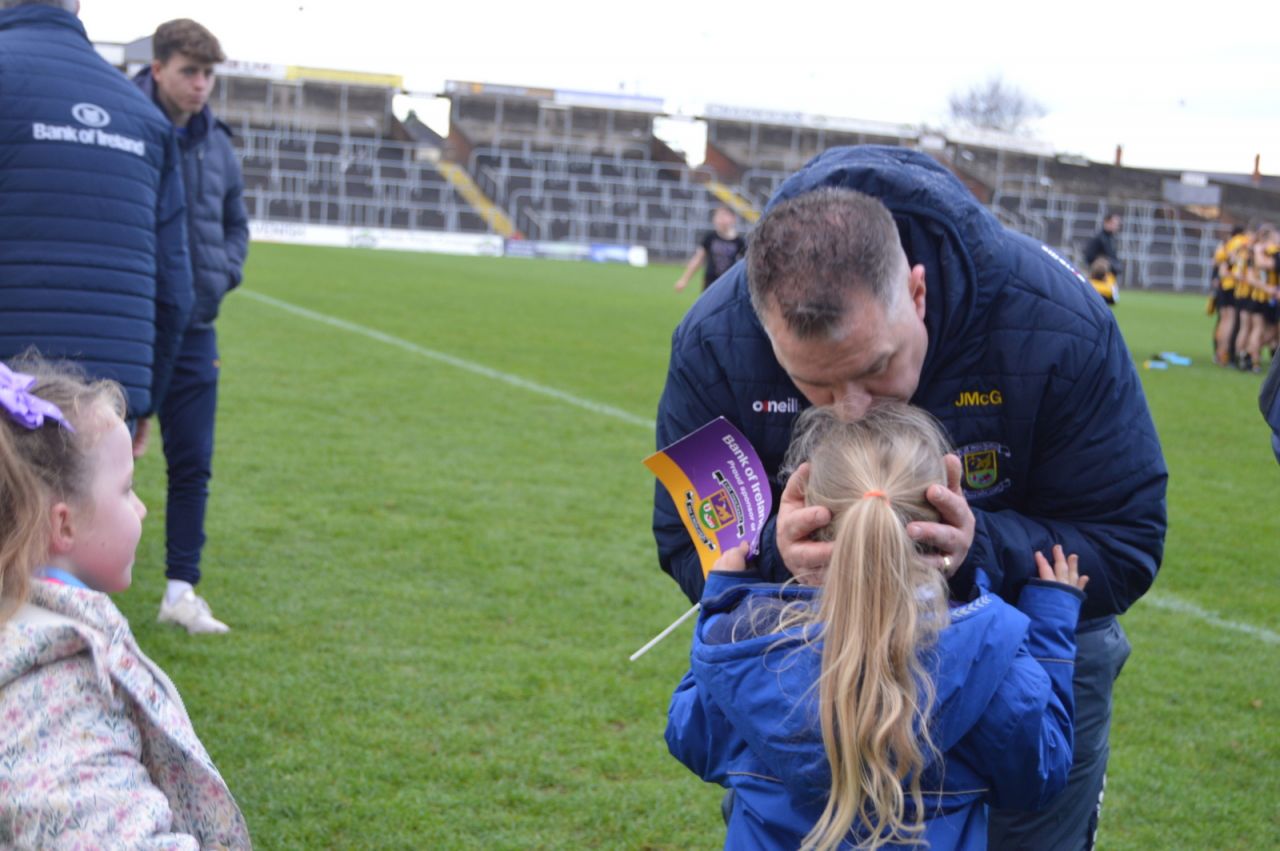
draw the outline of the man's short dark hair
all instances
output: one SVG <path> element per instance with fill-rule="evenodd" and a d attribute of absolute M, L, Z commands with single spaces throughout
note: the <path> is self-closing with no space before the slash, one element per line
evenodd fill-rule
<path fill-rule="evenodd" d="M 847 314 L 851 292 L 869 292 L 887 306 L 898 296 L 906 269 L 899 233 L 888 209 L 877 199 L 851 189 L 824 187 L 781 203 L 769 210 L 756 226 L 748 243 L 747 266 L 751 301 L 757 315 L 763 318 L 766 310 L 777 309 L 790 332 L 802 339 L 813 339 L 834 334 Z"/>
<path fill-rule="evenodd" d="M 175 19 L 162 24 L 157 29 L 152 38 L 153 58 L 164 64 L 176 53 L 182 53 L 202 63 L 215 64 L 223 62 L 226 58 L 216 37 L 205 27 L 191 19 Z"/>

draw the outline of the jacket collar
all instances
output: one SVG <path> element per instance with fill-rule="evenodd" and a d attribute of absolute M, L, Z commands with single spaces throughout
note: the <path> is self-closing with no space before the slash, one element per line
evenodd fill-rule
<path fill-rule="evenodd" d="M 203 139 L 216 127 L 220 127 L 230 135 L 231 131 L 224 123 L 215 118 L 207 102 L 198 114 L 193 115 L 187 126 L 186 142 L 188 146 Z M 167 118 L 167 114 L 156 96 L 156 89 L 150 66 L 145 66 L 133 79 L 134 84 L 148 97 Z"/>
<path fill-rule="evenodd" d="M 47 24 L 62 26 L 75 31 L 82 37 L 88 40 L 86 31 L 82 23 L 76 15 L 56 7 L 40 5 L 27 5 L 0 11 L 0 31 L 23 26 Z"/>
<path fill-rule="evenodd" d="M 691 664 L 696 679 L 719 707 L 734 707 L 734 722 L 748 738 L 770 752 L 765 758 L 789 786 L 819 790 L 829 788 L 830 775 L 817 722 L 816 690 L 812 688 L 821 671 L 821 644 L 801 626 L 728 644 L 707 644 L 702 641 L 710 616 L 729 614 L 757 595 L 796 601 L 813 597 L 815 590 L 804 586 L 752 584 L 748 574 L 726 579 L 712 571 L 703 600 L 703 611 L 696 628 Z M 934 744 L 944 752 L 957 744 L 983 715 L 1021 647 L 1029 622 L 1028 617 L 987 594 L 950 613 L 950 622 L 926 657 L 934 676 L 935 708 L 932 718 Z M 777 714 L 778 691 L 797 703 L 795 711 Z"/>

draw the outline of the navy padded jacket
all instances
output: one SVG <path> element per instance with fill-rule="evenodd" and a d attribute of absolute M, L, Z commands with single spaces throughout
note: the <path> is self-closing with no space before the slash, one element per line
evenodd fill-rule
<path fill-rule="evenodd" d="M 210 327 L 217 316 L 222 298 L 241 281 L 249 240 L 248 220 L 243 200 L 243 182 L 239 160 L 231 142 L 232 131 L 225 123 L 217 119 L 207 105 L 189 121 L 186 134 L 178 137 L 183 166 L 183 177 L 187 206 L 187 225 L 194 276 L 195 302 L 189 327 Z M 155 84 L 148 66 L 133 81 L 148 99 L 155 101 Z"/>
<path fill-rule="evenodd" d="M 0 357 L 9 357 L 34 344 L 46 356 L 75 358 L 94 376 L 113 378 L 126 387 L 130 416 L 148 416 L 155 410 L 167 384 L 194 299 L 177 144 L 170 123 L 124 76 L 97 55 L 77 17 L 60 9 L 32 4 L 0 12 Z"/>
<path fill-rule="evenodd" d="M 1079 273 L 1045 245 L 1002 227 L 956 178 L 928 156 L 900 148 L 863 146 L 828 150 L 784 183 L 770 205 L 825 185 L 851 187 L 880 199 L 894 216 L 909 263 L 925 265 L 928 348 L 913 403 L 931 412 L 943 422 L 965 465 L 965 493 L 977 519 L 971 552 L 953 582 L 962 596 L 981 566 L 1003 598 L 1012 601 L 1035 571 L 1032 553 L 1058 544 L 1080 556 L 1081 572 L 1091 576 L 1082 616 L 1092 618 L 1123 612 L 1149 588 L 1161 561 L 1166 524 L 1166 467 L 1138 376 L 1111 312 Z M 809 405 L 780 366 L 750 304 L 744 262 L 740 262 L 700 297 L 674 333 L 669 370 L 657 417 L 657 446 L 662 448 L 721 414 L 735 424 L 755 447 L 769 473 L 776 507 L 783 487 L 777 475 L 797 413 Z M 691 541 L 663 486 L 656 486 L 654 529 L 661 564 L 694 602 L 700 598 L 704 578 Z M 774 517 L 765 527 L 762 553 L 754 567 L 771 582 L 790 577 L 776 550 Z"/>
<path fill-rule="evenodd" d="M 1273 358 L 1268 374 L 1260 392 L 1259 405 L 1263 415 L 1272 430 L 1272 446 L 1278 462 L 1280 459 L 1280 370 L 1277 366 L 1277 361 Z"/>

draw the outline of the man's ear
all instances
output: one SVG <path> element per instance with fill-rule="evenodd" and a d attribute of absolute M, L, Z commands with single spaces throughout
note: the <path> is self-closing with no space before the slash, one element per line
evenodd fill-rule
<path fill-rule="evenodd" d="M 925 268 L 921 263 L 911 267 L 909 278 L 909 293 L 918 318 L 923 320 L 925 315 L 927 287 L 925 277 Z"/>
<path fill-rule="evenodd" d="M 151 63 L 151 73 L 154 78 L 159 72 L 163 67 L 164 63 L 163 63 L 158 59 L 153 59 Z"/>
<path fill-rule="evenodd" d="M 51 507 L 49 515 L 50 541 L 50 555 L 55 556 L 64 555 L 73 548 L 75 541 L 75 535 L 73 519 L 73 510 L 67 502 L 58 502 Z"/>

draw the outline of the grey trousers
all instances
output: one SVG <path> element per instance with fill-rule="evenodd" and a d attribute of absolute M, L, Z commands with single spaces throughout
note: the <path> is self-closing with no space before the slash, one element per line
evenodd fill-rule
<path fill-rule="evenodd" d="M 988 851 L 1088 851 L 1093 848 L 1101 809 L 1108 757 L 1113 684 L 1132 650 L 1125 633 L 1115 616 L 1081 623 L 1077 636 L 1077 656 L 1073 679 L 1075 702 L 1074 737 L 1074 759 L 1066 787 L 1045 810 L 1035 813 L 992 809 L 989 814 Z"/>

